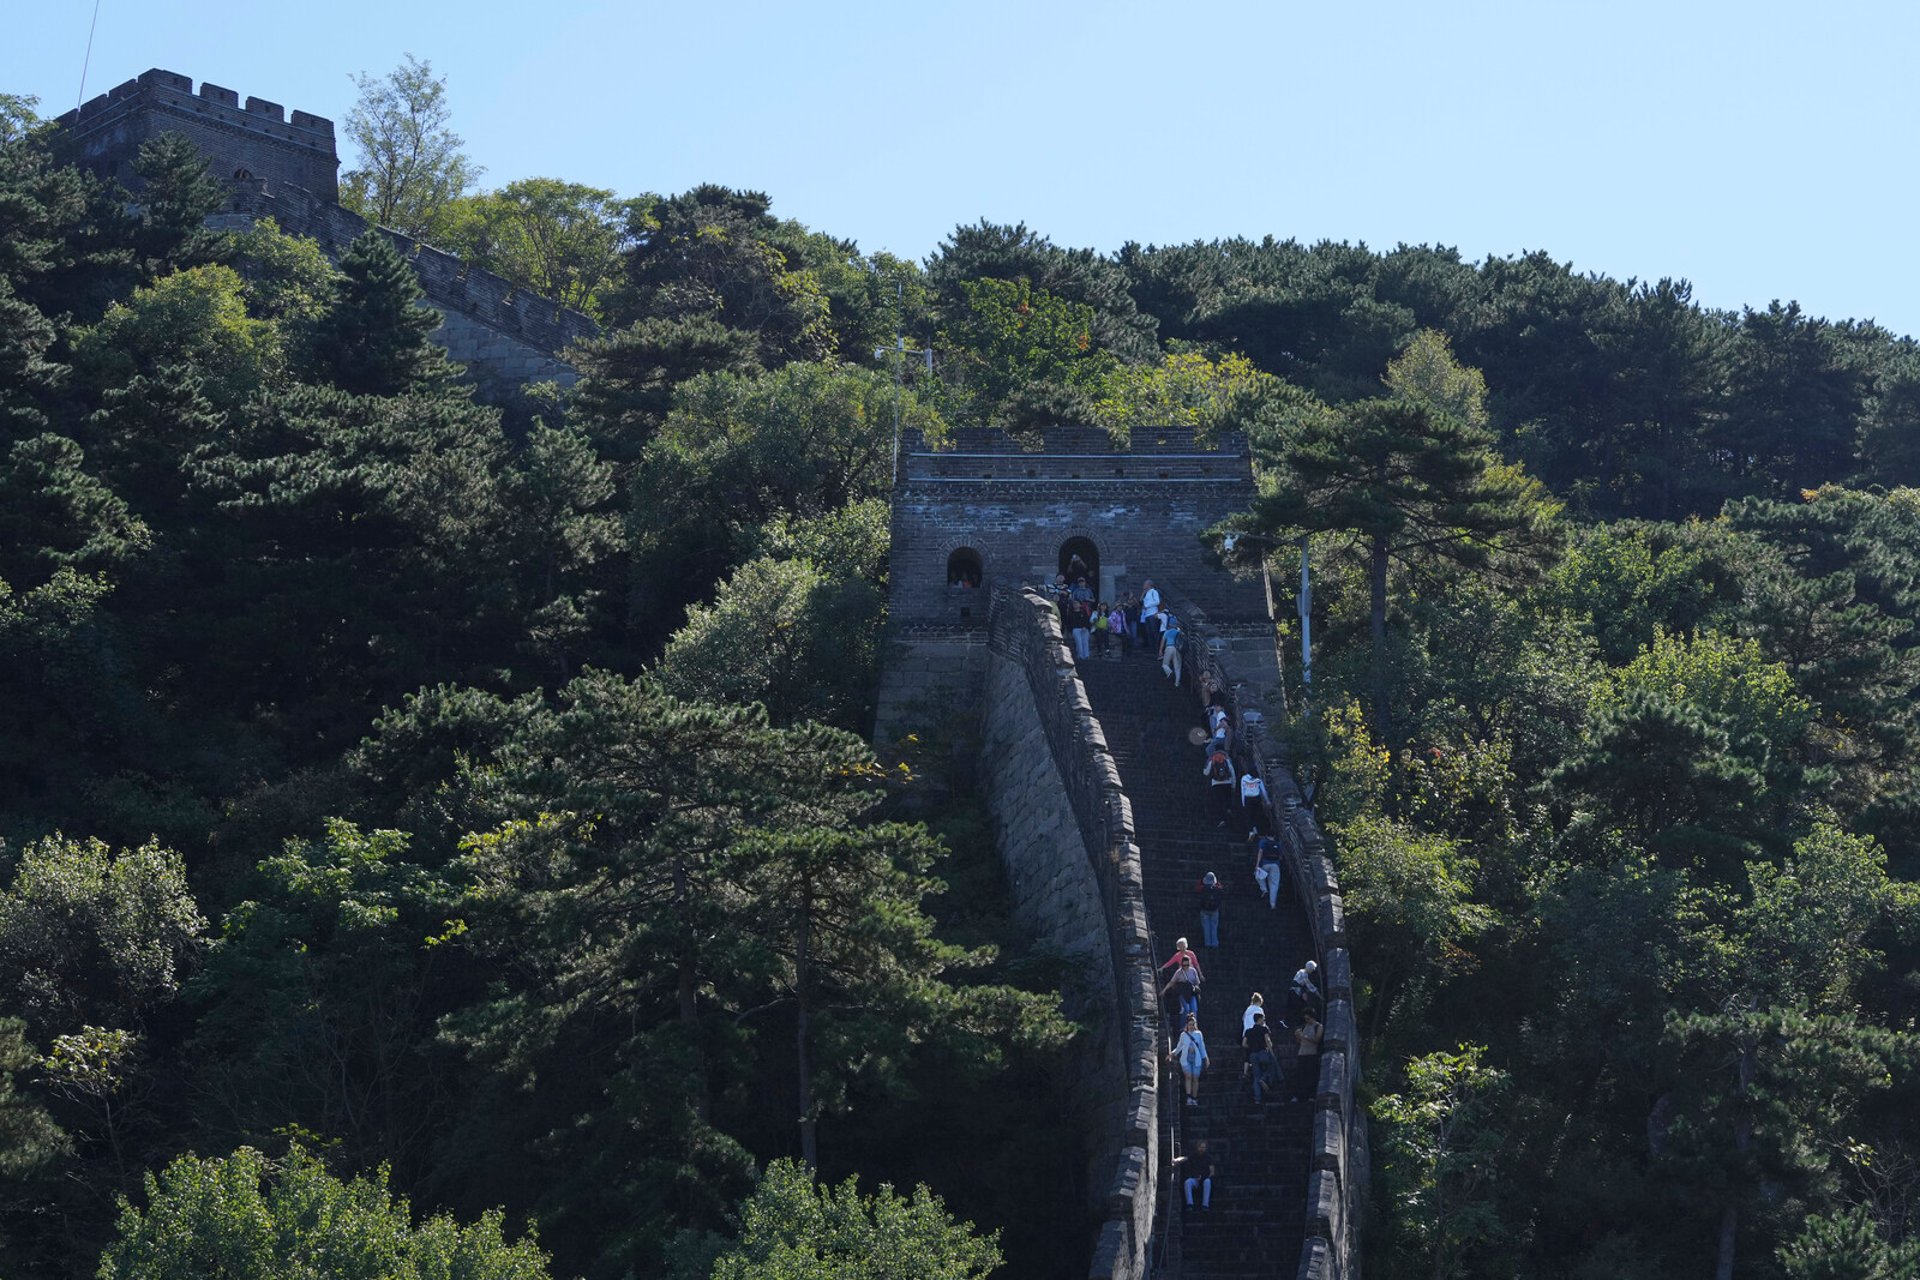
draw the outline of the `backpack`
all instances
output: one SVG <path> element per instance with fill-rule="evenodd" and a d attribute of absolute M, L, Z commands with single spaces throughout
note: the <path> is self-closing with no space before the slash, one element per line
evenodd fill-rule
<path fill-rule="evenodd" d="M 1210 759 L 1208 769 L 1208 777 L 1214 781 L 1225 782 L 1231 781 L 1233 777 L 1233 770 L 1224 752 L 1215 751 Z"/>

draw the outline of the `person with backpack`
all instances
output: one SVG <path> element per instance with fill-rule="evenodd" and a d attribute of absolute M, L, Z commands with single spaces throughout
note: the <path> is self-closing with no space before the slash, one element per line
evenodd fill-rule
<path fill-rule="evenodd" d="M 1188 1106 L 1199 1106 L 1198 1093 L 1202 1074 L 1210 1060 L 1204 1038 L 1198 1026 L 1196 1014 L 1185 1018 L 1184 1028 L 1169 1055 L 1170 1059 L 1178 1062 L 1182 1073 Z"/>
<path fill-rule="evenodd" d="M 1109 635 L 1119 638 L 1122 656 L 1130 654 L 1133 648 L 1133 638 L 1129 626 L 1126 607 L 1123 603 L 1116 602 L 1109 607 L 1108 622 Z"/>
<path fill-rule="evenodd" d="M 1200 913 L 1204 946 L 1215 949 L 1219 947 L 1219 923 L 1221 906 L 1224 889 L 1213 872 L 1207 871 L 1196 887 L 1200 897 Z"/>
<path fill-rule="evenodd" d="M 1203 766 L 1203 775 L 1208 781 L 1209 808 L 1218 816 L 1217 826 L 1225 827 L 1235 793 L 1236 780 L 1233 765 L 1226 751 L 1221 749 L 1211 752 Z"/>
<path fill-rule="evenodd" d="M 1182 684 L 1182 657 L 1180 643 L 1182 633 L 1177 619 L 1172 614 L 1164 614 L 1160 634 L 1160 654 L 1162 671 L 1172 679 L 1177 688 Z"/>

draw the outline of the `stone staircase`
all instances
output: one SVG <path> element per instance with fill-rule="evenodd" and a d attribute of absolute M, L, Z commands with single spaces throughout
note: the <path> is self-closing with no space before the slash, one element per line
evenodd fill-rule
<path fill-rule="evenodd" d="M 1312 1105 L 1287 1103 L 1295 1079 L 1292 1037 L 1283 1029 L 1275 1034 L 1284 1081 L 1278 1095 L 1257 1108 L 1241 1077 L 1240 1018 L 1251 991 L 1263 992 L 1270 1024 L 1285 1020 L 1285 995 L 1291 975 L 1312 953 L 1311 933 L 1294 895 L 1272 911 L 1254 885 L 1245 825 L 1236 820 L 1221 828 L 1207 803 L 1203 748 L 1188 739 L 1205 721 L 1192 687 L 1174 688 L 1151 659 L 1138 653 L 1083 661 L 1078 669 L 1131 803 L 1142 860 L 1149 917 L 1164 961 L 1181 935 L 1193 942 L 1204 974 L 1200 1022 L 1211 1056 L 1197 1108 L 1175 1101 L 1166 1116 L 1177 1151 L 1190 1151 L 1197 1140 L 1207 1140 L 1216 1171 L 1212 1211 L 1186 1210 L 1176 1181 L 1168 1213 L 1167 1272 L 1184 1280 L 1232 1280 L 1239 1277 L 1292 1277 L 1299 1265 L 1305 1226 Z M 1202 948 L 1197 883 L 1211 869 L 1226 886 L 1218 949 Z"/>

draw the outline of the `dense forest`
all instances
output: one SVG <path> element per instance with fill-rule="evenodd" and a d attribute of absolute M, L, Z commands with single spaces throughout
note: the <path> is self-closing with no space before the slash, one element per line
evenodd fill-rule
<path fill-rule="evenodd" d="M 537 415 L 503 421 L 434 345 L 411 268 L 375 233 L 335 263 L 272 225 L 208 232 L 223 192 L 181 138 L 148 142 L 133 193 L 76 168 L 27 100 L 0 95 L 0 1263 L 6 1276 L 1052 1276 L 1083 1267 L 1086 1190 L 1062 1095 L 1082 1029 L 1061 1017 L 1062 963 L 1013 929 L 980 797 L 914 794 L 915 748 L 879 757 L 867 742 L 885 635 L 888 488 L 895 427 L 995 426 L 1029 439 L 1050 423 L 1245 432 L 1258 463 L 1259 501 L 1206 538 L 1237 572 L 1307 536 L 1315 561 L 1313 684 L 1292 673 L 1294 759 L 1334 843 L 1354 947 L 1375 1167 L 1366 1264 L 1378 1276 L 1898 1276 L 1920 1270 L 1920 843 L 1920 346 L 1870 324 L 1695 304 L 1684 281 L 1618 281 L 1533 253 L 1469 263 L 1448 248 L 1257 240 L 1070 250 L 1023 226 L 962 224 L 922 263 L 893 258 L 776 216 L 765 194 L 714 187 L 635 197 L 544 178 L 477 193 L 427 66 L 362 81 L 346 203 L 596 316 L 605 335 L 570 352 L 578 384 L 534 389 Z M 420 172 L 380 164 L 399 121 L 429 141 Z"/>

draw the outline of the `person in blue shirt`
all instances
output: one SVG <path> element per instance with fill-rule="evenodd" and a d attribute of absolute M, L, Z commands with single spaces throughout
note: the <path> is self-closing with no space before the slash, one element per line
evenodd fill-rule
<path fill-rule="evenodd" d="M 1164 674 L 1170 676 L 1177 688 L 1182 684 L 1181 628 L 1177 619 L 1170 614 L 1164 614 L 1161 635 L 1161 666 Z"/>

